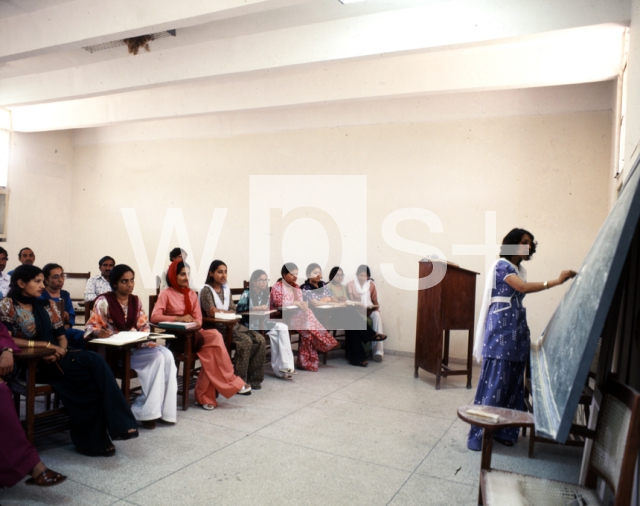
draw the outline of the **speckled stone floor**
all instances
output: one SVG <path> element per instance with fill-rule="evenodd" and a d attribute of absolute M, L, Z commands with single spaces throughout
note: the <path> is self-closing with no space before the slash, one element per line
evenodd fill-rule
<path fill-rule="evenodd" d="M 0 492 L 1 506 L 34 504 L 61 505 L 275 505 L 476 505 L 480 454 L 466 450 L 465 440 L 468 426 L 456 417 L 456 407 L 472 401 L 474 391 L 465 389 L 465 377 L 454 377 L 444 380 L 440 391 L 434 390 L 435 378 L 421 370 L 419 379 L 414 379 L 412 358 L 388 355 L 382 363 L 371 363 L 368 368 L 350 367 L 338 352 L 316 373 L 301 371 L 289 382 L 272 376 L 269 365 L 263 388 L 249 396 L 237 396 L 228 400 L 221 398 L 219 407 L 210 413 L 192 405 L 186 413 L 179 410 L 177 426 L 160 426 L 152 431 L 141 429 L 139 439 L 117 443 L 117 456 L 110 458 L 89 458 L 76 453 L 66 432 L 36 443 L 44 463 L 69 477 L 64 484 L 46 490 L 20 484 Z M 538 443 L 534 460 L 527 458 L 527 439 L 521 439 L 513 449 L 497 445 L 494 451 L 493 467 L 574 482 L 578 480 L 582 450 Z"/>

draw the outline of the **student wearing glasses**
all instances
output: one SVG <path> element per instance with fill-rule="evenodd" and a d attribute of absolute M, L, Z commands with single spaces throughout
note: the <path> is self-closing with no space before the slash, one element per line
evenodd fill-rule
<path fill-rule="evenodd" d="M 293 353 L 291 349 L 291 344 L 288 326 L 284 323 L 265 320 L 264 327 L 271 343 L 271 363 L 274 374 L 279 378 L 292 379 L 292 375 L 295 374 Z M 238 313 L 252 311 L 264 311 L 269 310 L 269 300 L 270 292 L 268 288 L 269 280 L 265 271 L 261 270 L 255 270 L 250 277 L 250 287 L 244 291 L 236 307 Z M 259 330 L 257 322 L 252 322 L 250 318 L 245 317 L 244 321 L 251 330 Z"/>
<path fill-rule="evenodd" d="M 81 349 L 85 348 L 84 332 L 74 328 L 76 316 L 70 294 L 68 291 L 62 289 L 66 278 L 63 268 L 59 264 L 49 263 L 44 266 L 42 270 L 43 271 L 45 288 L 40 298 L 46 300 L 63 301 L 64 310 L 62 314 L 63 320 L 63 324 L 65 331 L 65 335 L 70 346 Z"/>

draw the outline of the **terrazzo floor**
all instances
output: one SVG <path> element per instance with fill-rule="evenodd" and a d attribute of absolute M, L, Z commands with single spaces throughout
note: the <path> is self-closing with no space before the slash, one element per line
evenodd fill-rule
<path fill-rule="evenodd" d="M 177 426 L 158 425 L 152 432 L 141 428 L 139 439 L 116 443 L 117 455 L 111 458 L 91 458 L 77 454 L 66 432 L 36 442 L 42 459 L 49 467 L 68 476 L 66 483 L 45 490 L 20 484 L 0 492 L 0 505 L 210 505 L 476 505 L 480 454 L 466 450 L 467 425 L 456 417 L 457 406 L 471 402 L 475 391 L 465 389 L 466 377 L 444 378 L 440 392 L 435 390 L 435 378 L 421 370 L 419 379 L 413 379 L 413 358 L 387 355 L 382 363 L 372 362 L 367 369 L 349 366 L 338 351 L 317 373 L 299 371 L 292 382 L 273 377 L 269 365 L 262 389 L 250 395 L 219 400 L 219 407 L 210 413 L 192 405 L 185 413 L 179 410 Z M 527 458 L 528 439 L 523 438 L 512 448 L 494 447 L 493 467 L 577 483 L 582 453 L 579 449 L 538 443 L 534 459 Z M 474 387 L 479 374 L 474 370 Z"/>

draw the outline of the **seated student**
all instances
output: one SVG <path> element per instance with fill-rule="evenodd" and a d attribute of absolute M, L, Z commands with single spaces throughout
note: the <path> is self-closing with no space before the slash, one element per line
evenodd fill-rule
<path fill-rule="evenodd" d="M 377 333 L 368 325 L 364 322 L 362 316 L 355 307 L 346 305 L 346 301 L 339 297 L 334 296 L 331 287 L 337 292 L 344 293 L 346 289 L 337 289 L 335 283 L 326 284 L 322 279 L 322 270 L 318 264 L 313 263 L 308 266 L 306 271 L 308 278 L 301 288 L 304 298 L 314 307 L 328 303 L 341 308 L 331 311 L 331 324 L 334 329 L 343 329 L 345 333 L 345 351 L 348 362 L 352 365 L 364 367 L 368 365 L 367 358 L 364 346 L 371 342 L 380 342 L 386 339 L 385 335 Z M 335 272 L 341 272 L 340 267 L 334 268 Z"/>
<path fill-rule="evenodd" d="M 56 354 L 44 359 L 38 366 L 38 382 L 50 384 L 61 399 L 70 417 L 70 436 L 79 453 L 91 456 L 113 456 L 116 450 L 111 440 L 124 440 L 137 437 L 138 433 L 136 421 L 109 367 L 100 355 L 91 351 L 67 349 L 67 340 L 64 334 L 62 318 L 53 301 L 42 300 L 40 296 L 44 288 L 44 277 L 40 268 L 30 265 L 22 265 L 16 268 L 12 276 L 9 295 L 0 302 L 0 319 L 19 346 L 33 348 L 52 348 Z"/>
<path fill-rule="evenodd" d="M 136 397 L 131 409 L 136 419 L 142 422 L 144 428 L 155 429 L 155 419 L 174 424 L 177 420 L 177 371 L 172 352 L 154 342 L 145 342 L 138 345 L 131 353 L 131 368 L 136 371 L 142 388 L 142 394 Z M 132 293 L 135 285 L 134 272 L 128 265 L 118 264 L 110 271 L 110 285 L 113 290 L 96 297 L 92 315 L 85 326 L 85 338 L 90 339 L 97 337 L 105 338 L 123 331 L 133 331 L 148 332 L 150 329 L 147 317 L 143 310 L 141 300 Z"/>
<path fill-rule="evenodd" d="M 62 290 L 66 277 L 63 269 L 59 264 L 49 263 L 44 266 L 42 270 L 44 277 L 45 289 L 42 293 L 41 298 L 45 300 L 63 301 L 64 305 L 63 320 L 63 325 L 65 329 L 65 335 L 69 344 L 75 348 L 85 349 L 84 333 L 82 330 L 74 329 L 76 315 L 69 292 Z"/>
<path fill-rule="evenodd" d="M 238 322 L 233 328 L 233 341 L 236 347 L 235 366 L 235 374 L 251 385 L 252 389 L 259 390 L 264 379 L 264 366 L 266 349 L 264 337 L 258 332 L 251 330 Z M 210 266 L 206 283 L 200 291 L 199 300 L 203 314 L 213 317 L 216 312 L 225 313 L 235 313 L 235 304 L 232 299 L 227 282 L 227 267 L 225 263 L 219 260 L 214 260 Z M 226 327 L 223 323 L 215 327 L 221 333 L 226 331 Z"/>
<path fill-rule="evenodd" d="M 177 260 L 180 261 L 186 262 L 187 255 L 185 251 L 178 247 L 171 249 L 169 254 L 170 264 Z M 166 282 L 167 274 L 167 269 L 162 274 L 160 280 L 160 289 L 163 290 L 168 288 L 167 281 Z"/>
<path fill-rule="evenodd" d="M 263 324 L 271 343 L 271 363 L 274 374 L 278 377 L 285 379 L 292 379 L 292 374 L 295 374 L 293 353 L 292 353 L 290 337 L 287 325 L 283 323 L 266 320 Z M 250 287 L 244 291 L 236 307 L 238 313 L 246 312 L 252 310 L 257 311 L 269 309 L 269 299 L 268 280 L 266 272 L 262 270 L 255 270 L 250 277 Z M 259 331 L 257 322 L 252 322 L 245 317 L 246 322 L 250 329 Z"/>
<path fill-rule="evenodd" d="M 93 301 L 99 295 L 111 291 L 111 286 L 109 282 L 109 276 L 111 271 L 115 265 L 115 260 L 109 256 L 104 256 L 99 261 L 99 267 L 100 273 L 88 279 L 84 295 L 84 301 Z"/>
<path fill-rule="evenodd" d="M 19 252 L 19 260 L 21 265 L 33 265 L 35 261 L 35 255 L 32 249 L 28 247 L 23 247 Z M 9 277 L 13 274 L 14 270 L 8 272 Z"/>
<path fill-rule="evenodd" d="M 29 474 L 31 478 L 27 480 L 25 484 L 45 487 L 61 484 L 67 477 L 47 468 L 41 460 L 34 446 L 29 442 L 15 410 L 11 391 L 2 378 L 12 372 L 14 367 L 14 353 L 19 355 L 20 351 L 4 326 L 0 323 L 0 427 L 2 431 L 2 451 L 0 451 L 0 488 L 13 486 Z"/>
<path fill-rule="evenodd" d="M 209 329 L 199 330 L 199 337 L 202 343 L 197 353 L 202 366 L 195 388 L 195 394 L 196 404 L 206 410 L 212 410 L 217 406 L 216 390 L 227 399 L 236 394 L 245 395 L 251 395 L 251 386 L 247 384 L 239 377 L 233 374 L 233 367 L 222 336 L 217 330 Z M 196 322 L 202 326 L 202 315 L 196 293 L 189 288 L 189 275 L 183 261 L 173 261 L 168 270 L 167 281 L 169 287 L 160 293 L 151 316 L 151 322 L 158 323 L 169 321 L 184 322 Z"/>
<path fill-rule="evenodd" d="M 296 283 L 298 271 L 298 267 L 293 263 L 285 263 L 281 270 L 281 277 L 273 286 L 270 293 L 270 308 L 277 309 L 296 305 L 299 309 L 293 313 L 290 320 L 290 328 L 294 328 L 300 332 L 300 341 L 297 365 L 305 370 L 317 372 L 319 363 L 318 351 L 325 352 L 340 348 L 340 344 L 323 327 L 309 308 L 308 303 L 303 300 L 302 292 Z"/>
<path fill-rule="evenodd" d="M 4 248 L 0 247 L 0 298 L 6 297 L 9 290 L 10 274 L 4 272 L 6 268 L 7 260 L 8 262 L 8 253 Z"/>
<path fill-rule="evenodd" d="M 349 299 L 361 303 L 364 307 L 378 306 L 375 310 L 371 312 L 368 318 L 371 326 L 377 333 L 383 334 L 383 327 L 379 310 L 379 304 L 377 295 L 377 291 L 368 266 L 363 264 L 358 267 L 356 279 L 347 283 L 347 291 Z M 379 362 L 383 360 L 383 342 L 375 342 L 372 347 L 373 359 Z"/>
<path fill-rule="evenodd" d="M 346 302 L 348 298 L 346 287 L 343 283 L 344 279 L 344 271 L 338 266 L 336 266 L 331 269 L 329 276 L 329 282 L 327 285 L 329 289 L 334 300 L 341 302 Z"/>

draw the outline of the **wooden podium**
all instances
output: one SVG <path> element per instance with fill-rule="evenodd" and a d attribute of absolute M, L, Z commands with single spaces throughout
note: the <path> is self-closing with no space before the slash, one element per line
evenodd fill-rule
<path fill-rule="evenodd" d="M 414 377 L 418 378 L 419 368 L 436 375 L 436 390 L 440 390 L 440 380 L 442 376 L 459 375 L 467 375 L 467 389 L 471 388 L 474 323 L 476 280 L 478 273 L 461 268 L 457 265 L 443 262 L 419 261 L 419 277 L 423 278 L 431 274 L 434 269 L 443 269 L 446 264 L 446 273 L 441 282 L 434 286 L 418 291 L 418 303 L 415 354 L 415 370 Z M 453 370 L 448 366 L 450 330 L 468 330 L 467 367 L 463 370 Z"/>

